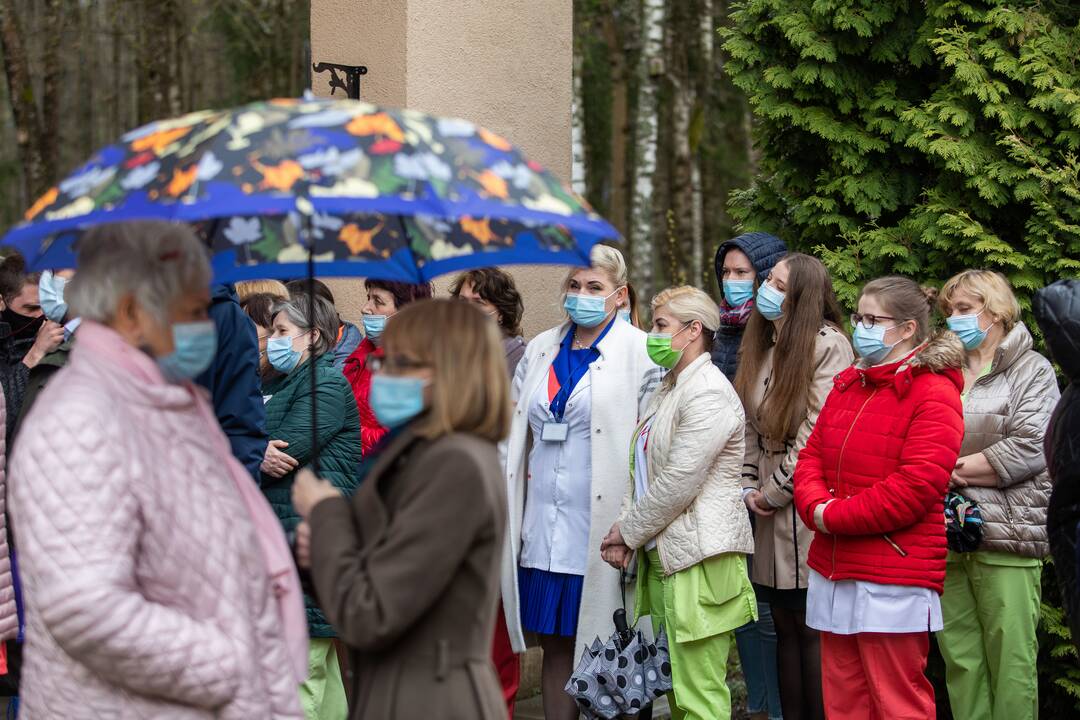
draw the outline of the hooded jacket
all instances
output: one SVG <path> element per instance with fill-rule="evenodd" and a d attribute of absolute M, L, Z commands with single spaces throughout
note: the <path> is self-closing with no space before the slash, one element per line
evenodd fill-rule
<path fill-rule="evenodd" d="M 195 380 L 210 392 L 215 414 L 230 443 L 234 455 L 257 482 L 260 475 L 260 468 L 268 442 L 265 414 L 259 371 L 259 357 L 258 338 L 254 325 L 242 310 L 232 287 L 227 285 L 216 285 L 212 290 L 212 299 L 209 315 L 214 322 L 217 333 L 217 351 L 210 367 Z"/>
<path fill-rule="evenodd" d="M 1058 281 L 1035 294 L 1033 310 L 1050 355 L 1059 365 L 1068 383 L 1052 416 L 1046 438 L 1045 446 L 1048 470 L 1053 486 L 1048 508 L 1047 527 L 1050 549 L 1054 559 L 1054 569 L 1063 593 L 1066 615 L 1070 622 L 1074 644 L 1080 646 L 1080 531 L 1080 279 Z"/>
<path fill-rule="evenodd" d="M 1059 396 L 1055 373 L 1049 362 L 1034 350 L 1031 334 L 1023 323 L 1018 323 L 1003 339 L 995 354 L 990 371 L 975 382 L 969 390 L 964 402 L 965 433 L 960 457 L 982 452 L 998 475 L 998 487 L 965 487 L 958 492 L 979 504 L 983 522 L 982 550 L 1012 553 L 1024 557 L 1041 558 L 1047 555 L 1046 514 L 1051 487 L 1044 452 L 1044 439 L 1049 420 Z"/>
<path fill-rule="evenodd" d="M 945 575 L 946 545 L 943 510 L 943 499 L 959 454 L 964 428 L 960 393 L 963 388 L 964 347 L 954 333 L 940 333 L 901 361 L 870 367 L 854 365 L 837 375 L 817 422 L 797 462 L 794 481 L 795 504 L 802 520 L 817 532 L 809 550 L 808 565 L 830 580 L 856 579 L 885 584 L 927 587 L 941 594 Z"/>
<path fill-rule="evenodd" d="M 718 248 L 715 258 L 715 270 L 718 284 L 721 288 L 720 304 L 722 308 L 729 308 L 722 294 L 722 280 L 724 256 L 732 249 L 739 249 L 747 255 L 756 271 L 758 285 L 765 282 L 774 265 L 789 251 L 783 240 L 771 234 L 762 232 L 750 232 L 738 236 L 724 243 Z M 712 351 L 712 361 L 732 383 L 736 374 L 739 349 L 745 325 L 722 324 L 715 336 Z"/>

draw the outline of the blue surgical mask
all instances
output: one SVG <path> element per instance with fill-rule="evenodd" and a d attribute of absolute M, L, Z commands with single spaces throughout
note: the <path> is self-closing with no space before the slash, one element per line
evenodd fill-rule
<path fill-rule="evenodd" d="M 366 337 L 374 341 L 378 340 L 384 331 L 387 320 L 387 316 L 383 315 L 362 315 L 362 322 Z"/>
<path fill-rule="evenodd" d="M 68 312 L 68 306 L 64 300 L 64 290 L 67 283 L 67 279 L 55 275 L 50 271 L 44 271 L 41 276 L 39 283 L 39 302 L 44 314 L 47 319 L 57 323 L 62 323 Z"/>
<path fill-rule="evenodd" d="M 272 367 L 279 372 L 287 374 L 297 367 L 303 352 L 293 349 L 293 339 L 298 336 L 291 337 L 274 337 L 269 339 L 267 343 L 267 354 L 268 360 Z"/>
<path fill-rule="evenodd" d="M 379 423 L 388 428 L 395 428 L 404 425 L 422 412 L 424 408 L 423 393 L 425 382 L 416 378 L 388 376 L 376 373 L 372 378 L 369 397 L 369 403 Z"/>
<path fill-rule="evenodd" d="M 606 320 L 609 314 L 606 308 L 606 300 L 619 291 L 617 290 L 604 297 L 585 294 L 567 294 L 564 301 L 564 308 L 574 323 L 581 327 L 592 328 L 598 326 Z"/>
<path fill-rule="evenodd" d="M 193 379 L 211 366 L 217 350 L 217 337 L 215 325 L 212 320 L 173 324 L 172 329 L 174 351 L 168 355 L 157 360 L 160 369 L 170 382 L 178 383 Z"/>
<path fill-rule="evenodd" d="M 617 317 L 622 320 L 629 324 L 632 324 L 631 312 L 627 309 L 620 309 L 617 313 Z"/>
<path fill-rule="evenodd" d="M 753 280 L 724 280 L 722 284 L 723 288 L 723 295 L 729 306 L 734 307 L 739 307 L 743 305 L 754 297 Z"/>
<path fill-rule="evenodd" d="M 967 350 L 974 350 L 982 344 L 988 333 L 989 328 L 985 330 L 981 329 L 978 319 L 985 310 L 978 312 L 980 313 L 948 317 L 946 322 L 950 330 L 956 334 L 962 342 Z"/>
<path fill-rule="evenodd" d="M 775 289 L 767 282 L 760 286 L 757 294 L 756 307 L 760 314 L 768 320 L 773 321 L 780 319 L 783 316 L 782 305 L 785 299 L 785 294 Z"/>
<path fill-rule="evenodd" d="M 868 330 L 862 323 L 857 323 L 854 328 L 853 335 L 853 346 L 856 352 L 871 365 L 877 364 L 884 360 L 898 343 L 891 345 L 885 344 L 884 339 L 886 331 L 896 326 L 885 327 L 881 325 L 876 325 Z"/>

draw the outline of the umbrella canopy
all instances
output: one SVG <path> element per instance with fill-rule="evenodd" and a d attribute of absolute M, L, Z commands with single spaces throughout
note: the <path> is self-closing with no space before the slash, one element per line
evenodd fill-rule
<path fill-rule="evenodd" d="M 74 266 L 73 243 L 81 230 L 100 223 L 137 219 L 163 219 L 193 223 L 211 244 L 216 281 L 223 282 L 254 278 L 294 277 L 308 273 L 309 250 L 318 275 L 424 282 L 444 273 L 497 264 L 587 264 L 590 247 L 601 239 L 618 239 L 618 231 L 592 211 L 585 201 L 503 138 L 465 120 L 441 118 L 349 100 L 287 99 L 255 103 L 228 111 L 204 111 L 153 123 L 128 133 L 39 198 L 1 243 L 19 249 L 33 270 Z"/>

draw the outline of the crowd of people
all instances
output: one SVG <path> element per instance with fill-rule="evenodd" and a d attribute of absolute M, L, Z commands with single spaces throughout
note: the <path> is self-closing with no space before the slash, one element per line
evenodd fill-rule
<path fill-rule="evenodd" d="M 78 269 L 31 275 L 16 255 L 0 263 L 0 418 L 4 423 L 0 491 L 0 637 L 0 668 L 25 717 L 412 718 L 505 718 L 513 714 L 522 651 L 541 646 L 544 715 L 549 720 L 574 720 L 581 710 L 565 688 L 583 647 L 612 633 L 614 610 L 632 605 L 634 620 L 667 638 L 673 683 L 668 705 L 677 720 L 729 718 L 728 655 L 736 645 L 753 718 L 934 718 L 936 695 L 925 674 L 932 632 L 943 657 L 953 718 L 1037 718 L 1036 638 L 1051 486 L 1044 445 L 1059 393 L 1054 367 L 1036 349 L 1011 286 L 1000 273 L 974 269 L 943 279 L 938 291 L 894 275 L 867 282 L 850 317 L 842 312 L 825 265 L 766 233 L 747 233 L 722 244 L 715 258 L 720 298 L 693 287 L 669 287 L 650 299 L 647 327 L 620 251 L 602 244 L 555 289 L 567 318 L 526 343 L 522 335 L 523 300 L 509 274 L 491 267 L 455 277 L 449 298 L 435 299 L 431 285 L 369 280 L 358 326 L 341 318 L 330 288 L 315 279 L 213 285 L 205 248 L 186 226 L 137 221 L 94 228 L 79 243 Z"/>

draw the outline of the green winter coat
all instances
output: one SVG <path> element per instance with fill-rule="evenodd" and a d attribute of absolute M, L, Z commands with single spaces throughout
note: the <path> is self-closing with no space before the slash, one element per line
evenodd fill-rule
<path fill-rule="evenodd" d="M 318 425 L 320 476 L 351 496 L 357 485 L 357 473 L 361 458 L 359 414 L 351 388 L 341 372 L 332 366 L 332 354 L 326 354 L 316 359 L 316 413 Z M 285 440 L 288 444 L 284 451 L 298 461 L 301 469 L 312 461 L 312 436 L 311 425 L 312 403 L 310 366 L 305 362 L 286 375 L 270 381 L 264 386 L 264 393 L 268 398 L 266 405 L 266 426 L 270 440 Z M 261 477 L 261 488 L 287 532 L 292 532 L 301 520 L 290 501 L 295 472 L 278 479 L 263 473 Z M 336 634 L 313 598 L 305 596 L 310 636 L 335 638 Z"/>

